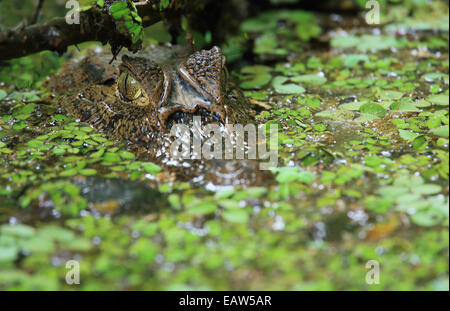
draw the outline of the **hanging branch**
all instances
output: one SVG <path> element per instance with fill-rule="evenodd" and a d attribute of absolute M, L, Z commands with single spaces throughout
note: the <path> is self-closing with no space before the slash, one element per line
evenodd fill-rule
<path fill-rule="evenodd" d="M 118 20 L 106 11 L 94 6 L 87 10 L 80 12 L 79 24 L 68 24 L 65 18 L 56 18 L 46 23 L 29 25 L 19 29 L 8 29 L 0 32 L 0 61 L 16 58 L 46 50 L 55 51 L 61 53 L 65 52 L 69 46 L 78 44 L 89 41 L 99 41 L 105 44 L 109 42 L 113 50 L 117 49 L 123 46 L 137 50 L 133 45 L 137 42 L 131 42 L 130 38 L 125 38 L 123 34 L 116 28 Z M 147 27 L 161 20 L 160 12 L 154 5 L 153 1 L 143 1 L 138 3 L 134 4 L 141 21 L 142 27 Z"/>

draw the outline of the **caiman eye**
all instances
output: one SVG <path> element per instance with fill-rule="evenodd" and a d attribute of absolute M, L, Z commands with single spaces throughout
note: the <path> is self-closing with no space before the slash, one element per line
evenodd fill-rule
<path fill-rule="evenodd" d="M 125 72 L 122 72 L 119 78 L 118 85 L 119 91 L 122 97 L 127 100 L 132 101 L 138 99 L 142 94 L 142 90 L 140 85 L 132 76 Z"/>

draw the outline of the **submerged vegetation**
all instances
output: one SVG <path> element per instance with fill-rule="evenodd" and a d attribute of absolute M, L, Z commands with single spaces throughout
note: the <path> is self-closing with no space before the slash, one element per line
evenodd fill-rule
<path fill-rule="evenodd" d="M 113 289 L 170 290 L 448 290 L 449 256 L 449 6 L 439 1 L 380 1 L 382 25 L 366 25 L 363 11 L 353 15 L 342 11 L 334 14 L 282 8 L 288 1 L 273 1 L 274 7 L 247 18 L 240 24 L 238 32 L 228 37 L 221 47 L 227 58 L 228 70 L 252 101 L 271 108 L 258 112 L 257 123 L 278 124 L 278 166 L 269 172 L 259 171 L 256 161 L 205 161 L 175 165 L 154 161 L 126 142 L 115 141 L 85 124 L 71 119 L 52 100 L 52 96 L 45 87 L 46 77 L 54 74 L 64 61 L 96 48 L 98 43 L 85 43 L 61 56 L 44 52 L 0 63 L 0 289 L 41 290 L 109 290 Z M 168 42 L 171 37 L 160 22 L 143 30 L 142 42 Z M 80 262 L 82 282 L 78 285 L 65 284 L 66 262 L 74 259 Z M 366 262 L 377 260 L 381 268 L 379 284 L 366 284 Z M 207 47 L 211 41 L 211 33 L 192 30 L 197 47 Z M 2 6 L 11 5 L 0 3 L 0 25 L 5 17 Z M 161 10 L 169 6 L 170 1 L 161 1 Z M 182 34 L 177 40 L 181 43 L 186 42 Z M 365 1 L 356 1 L 364 8 Z"/>

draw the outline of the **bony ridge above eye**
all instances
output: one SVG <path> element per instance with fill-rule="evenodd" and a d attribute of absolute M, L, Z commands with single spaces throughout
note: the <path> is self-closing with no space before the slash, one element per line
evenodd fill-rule
<path fill-rule="evenodd" d="M 142 89 L 139 83 L 129 74 L 123 71 L 120 75 L 118 83 L 118 87 L 120 94 L 125 100 L 132 101 L 138 99 L 142 94 Z"/>

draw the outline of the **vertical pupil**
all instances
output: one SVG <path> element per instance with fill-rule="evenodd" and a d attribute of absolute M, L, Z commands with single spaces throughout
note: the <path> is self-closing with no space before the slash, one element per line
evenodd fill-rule
<path fill-rule="evenodd" d="M 125 72 L 120 75 L 119 90 L 121 94 L 125 99 L 129 100 L 133 100 L 137 99 L 141 95 L 141 91 L 140 87 L 138 83 L 132 76 Z"/>
<path fill-rule="evenodd" d="M 128 84 L 128 80 L 129 76 L 130 75 L 126 74 L 124 83 L 125 89 L 125 93 L 128 94 L 128 86 L 127 88 Z"/>

